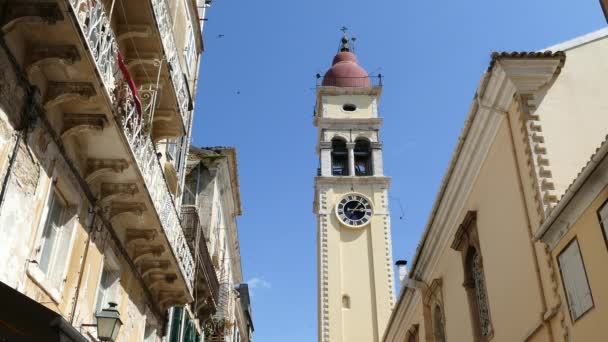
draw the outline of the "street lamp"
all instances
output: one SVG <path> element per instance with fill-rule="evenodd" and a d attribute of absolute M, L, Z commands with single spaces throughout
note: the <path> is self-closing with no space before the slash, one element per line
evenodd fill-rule
<path fill-rule="evenodd" d="M 104 309 L 96 315 L 97 323 L 97 331 L 98 339 L 102 341 L 115 341 L 118 335 L 118 333 L 123 323 L 120 319 L 119 313 L 116 308 L 117 304 L 112 302 L 108 302 L 109 308 Z"/>
<path fill-rule="evenodd" d="M 117 304 L 113 302 L 109 302 L 108 305 L 109 307 L 102 310 L 95 315 L 98 324 L 82 324 L 81 327 L 96 327 L 97 333 L 97 338 L 101 341 L 107 341 L 112 342 L 116 341 L 119 331 L 123 323 L 120 319 L 119 313 L 116 308 Z"/>

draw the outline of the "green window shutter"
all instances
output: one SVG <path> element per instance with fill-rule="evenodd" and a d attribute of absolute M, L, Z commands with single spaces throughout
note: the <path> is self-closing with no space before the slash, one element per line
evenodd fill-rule
<path fill-rule="evenodd" d="M 181 307 L 175 307 L 171 309 L 173 313 L 171 323 L 171 329 L 169 338 L 169 342 L 180 342 L 180 332 L 182 324 L 183 308 Z"/>

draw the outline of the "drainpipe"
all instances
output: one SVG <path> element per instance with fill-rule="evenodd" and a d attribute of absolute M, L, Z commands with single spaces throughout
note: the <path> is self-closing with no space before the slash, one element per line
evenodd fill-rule
<path fill-rule="evenodd" d="M 520 166 L 515 148 L 515 142 L 513 134 L 513 126 L 508 112 L 500 110 L 496 108 L 495 111 L 505 115 L 509 126 L 509 134 L 511 142 L 511 153 L 517 169 L 518 185 L 519 192 L 526 215 L 525 216 L 528 235 L 529 246 L 534 259 L 534 268 L 537 281 L 537 287 L 540 294 L 542 310 L 541 317 L 541 322 L 526 340 L 528 340 L 538 332 L 541 325 L 546 327 L 550 341 L 555 341 L 549 320 L 550 318 L 546 318 L 545 313 L 547 313 L 547 303 L 545 293 L 543 286 L 538 257 L 537 252 L 535 247 L 534 236 L 531 223 L 530 214 L 528 207 L 528 203 L 526 199 L 524 189 Z"/>

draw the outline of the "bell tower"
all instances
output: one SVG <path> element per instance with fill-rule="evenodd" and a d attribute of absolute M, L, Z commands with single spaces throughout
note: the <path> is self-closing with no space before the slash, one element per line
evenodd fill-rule
<path fill-rule="evenodd" d="M 314 212 L 318 219 L 318 294 L 319 342 L 380 342 L 394 305 L 390 221 L 388 206 L 389 177 L 384 176 L 380 132 L 383 120 L 378 114 L 378 104 L 382 90 L 381 76 L 371 76 L 360 66 L 350 46 L 352 42 L 345 34 L 330 68 L 322 78 L 322 83 L 317 86 L 314 124 L 318 129 L 318 141 L 317 150 L 320 160 L 320 165 L 315 182 Z"/>

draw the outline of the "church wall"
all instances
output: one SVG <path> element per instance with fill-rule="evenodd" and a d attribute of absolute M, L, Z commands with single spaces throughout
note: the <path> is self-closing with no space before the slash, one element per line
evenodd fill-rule
<path fill-rule="evenodd" d="M 323 96 L 323 117 L 330 118 L 374 118 L 378 117 L 376 109 L 374 107 L 376 106 L 375 102 L 376 97 L 371 95 L 335 95 L 331 96 Z M 352 112 L 343 111 L 343 104 L 354 104 L 358 108 Z"/>
<path fill-rule="evenodd" d="M 514 341 L 522 339 L 536 324 L 542 315 L 540 296 L 534 265 L 534 259 L 527 229 L 526 213 L 519 189 L 517 172 L 511 151 L 512 145 L 509 134 L 507 121 L 503 120 L 474 185 L 466 206 L 467 210 L 477 210 L 477 225 L 492 324 L 496 341 Z"/>
<path fill-rule="evenodd" d="M 589 157 L 605 138 L 608 125 L 608 103 L 605 99 L 605 91 L 608 87 L 608 80 L 605 76 L 608 72 L 608 39 L 602 38 L 601 40 L 577 47 L 566 51 L 566 62 L 560 74 L 540 104 L 534 115 L 539 116 L 550 162 L 550 167 L 557 197 L 561 196 L 569 184 L 576 176 Z"/>

